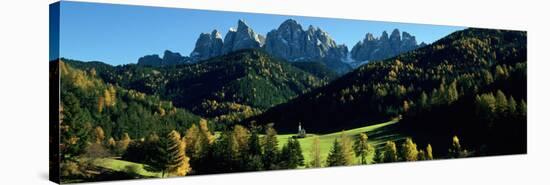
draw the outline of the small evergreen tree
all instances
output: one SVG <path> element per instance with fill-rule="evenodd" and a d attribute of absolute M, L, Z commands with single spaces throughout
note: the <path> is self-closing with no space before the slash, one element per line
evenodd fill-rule
<path fill-rule="evenodd" d="M 346 162 L 343 154 L 342 147 L 340 143 L 337 139 L 335 139 L 331 150 L 329 154 L 326 163 L 327 161 L 327 166 L 342 166 L 346 164 Z"/>
<path fill-rule="evenodd" d="M 248 150 L 246 154 L 246 160 L 244 161 L 246 168 L 246 170 L 251 171 L 258 171 L 263 169 L 262 152 L 262 150 L 259 137 L 256 129 L 253 129 L 250 137 L 248 141 Z"/>
<path fill-rule="evenodd" d="M 277 134 L 275 130 L 275 129 L 270 126 L 266 129 L 266 133 L 263 146 L 264 146 L 263 157 L 264 169 L 277 169 L 278 158 L 279 156 L 278 145 Z"/>
<path fill-rule="evenodd" d="M 293 169 L 304 165 L 304 158 L 302 154 L 302 152 L 299 141 L 295 138 L 290 138 L 285 146 L 283 146 L 280 159 L 282 167 L 288 169 Z"/>

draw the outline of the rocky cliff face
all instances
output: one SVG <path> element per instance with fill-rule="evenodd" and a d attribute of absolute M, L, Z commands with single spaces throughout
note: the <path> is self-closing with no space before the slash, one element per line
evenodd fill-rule
<path fill-rule="evenodd" d="M 138 59 L 138 65 L 147 66 L 154 66 L 156 67 L 161 66 L 165 66 L 182 64 L 189 63 L 190 61 L 189 57 L 183 56 L 179 53 L 170 51 L 166 49 L 162 58 L 158 55 L 157 54 L 149 55 L 144 56 Z"/>
<path fill-rule="evenodd" d="M 371 33 L 367 33 L 364 39 L 356 44 L 352 49 L 350 53 L 353 60 L 360 62 L 376 60 L 380 60 L 394 56 L 398 54 L 412 50 L 418 48 L 419 46 L 416 41 L 415 37 L 406 32 L 400 33 L 399 29 L 394 29 L 389 37 L 385 30 L 379 38 L 375 38 Z"/>
<path fill-rule="evenodd" d="M 302 26 L 294 20 L 290 19 L 281 24 L 278 29 L 270 31 L 267 35 L 266 39 L 266 43 L 264 47 L 267 52 L 275 56 L 292 61 L 305 60 L 321 60 L 330 57 L 333 59 L 345 58 L 347 55 L 347 47 L 344 45 L 337 45 L 335 41 L 330 37 L 328 33 L 318 28 L 311 26 L 306 30 L 303 30 Z"/>
<path fill-rule="evenodd" d="M 213 57 L 218 56 L 222 54 L 223 43 L 221 35 L 217 30 L 213 30 L 212 33 L 201 33 L 199 37 L 196 42 L 195 47 L 193 51 L 189 56 L 195 60 L 204 60 Z"/>
<path fill-rule="evenodd" d="M 349 53 L 347 45 L 338 45 L 331 37 L 328 33 L 317 27 L 311 26 L 305 29 L 296 21 L 292 19 L 288 19 L 281 24 L 278 28 L 267 33 L 266 37 L 256 33 L 253 29 L 242 20 L 238 20 L 237 29 L 231 28 L 225 36 L 223 40 L 221 35 L 216 29 L 211 33 L 202 33 L 197 40 L 194 51 L 189 55 L 193 61 L 203 60 L 235 51 L 243 49 L 262 48 L 271 55 L 291 61 L 318 61 L 323 62 L 333 70 L 342 73 L 349 71 L 352 66 L 358 66 L 369 61 L 376 60 L 380 60 L 394 56 L 401 53 L 415 49 L 421 46 L 417 44 L 415 37 L 406 32 L 401 33 L 398 29 L 394 29 L 389 35 L 385 30 L 380 37 L 376 38 L 371 33 L 367 33 L 364 39 L 358 42 Z"/>
<path fill-rule="evenodd" d="M 223 40 L 221 34 L 217 30 L 213 30 L 212 33 L 202 33 L 197 40 L 193 52 L 189 55 L 194 61 L 198 61 L 207 59 L 225 54 L 242 49 L 259 48 L 264 44 L 265 38 L 262 36 L 256 33 L 243 21 L 239 19 L 237 29 L 231 28 L 225 36 Z"/>
<path fill-rule="evenodd" d="M 224 44 L 222 49 L 222 53 L 225 54 L 242 49 L 259 48 L 264 44 L 264 37 L 254 32 L 243 20 L 239 20 L 238 23 L 237 29 L 230 29 L 226 35 L 224 39 Z"/>

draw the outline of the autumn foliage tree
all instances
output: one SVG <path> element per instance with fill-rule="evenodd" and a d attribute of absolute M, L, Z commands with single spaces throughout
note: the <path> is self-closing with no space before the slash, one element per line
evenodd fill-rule
<path fill-rule="evenodd" d="M 99 144 L 103 143 L 103 142 L 105 138 L 105 134 L 103 130 L 100 126 L 98 126 L 94 129 L 94 133 L 95 143 Z"/>
<path fill-rule="evenodd" d="M 342 132 L 342 133 L 339 138 L 335 139 L 333 146 L 331 150 L 327 159 L 327 166 L 348 166 L 353 164 L 354 158 L 354 153 L 352 140 L 347 136 L 345 132 Z"/>
<path fill-rule="evenodd" d="M 211 161 L 208 160 L 209 157 L 213 157 L 210 155 L 212 154 L 211 147 L 214 143 L 216 138 L 213 133 L 209 130 L 207 120 L 201 119 L 199 123 L 199 127 L 193 125 L 187 130 L 184 138 L 188 144 L 187 151 L 190 155 L 191 160 L 190 162 L 192 166 L 193 166 L 197 173 L 203 173 L 208 171 L 208 165 Z"/>
<path fill-rule="evenodd" d="M 166 174 L 170 174 L 178 176 L 183 176 L 187 174 L 191 169 L 189 162 L 189 157 L 187 157 L 185 150 L 186 144 L 185 139 L 182 140 L 181 136 L 177 131 L 173 130 L 168 134 L 160 138 L 158 143 L 157 150 L 157 154 L 152 160 L 150 165 L 156 170 L 161 171 L 161 177 L 165 177 Z"/>
<path fill-rule="evenodd" d="M 450 149 L 449 150 L 449 156 L 452 158 L 456 158 L 467 157 L 468 151 L 463 149 L 460 143 L 459 137 L 455 135 L 452 139 L 452 144 Z"/>
<path fill-rule="evenodd" d="M 401 156 L 404 161 L 414 161 L 418 160 L 418 154 L 419 152 L 416 145 L 411 138 L 407 138 L 401 147 Z"/>
<path fill-rule="evenodd" d="M 124 133 L 122 137 L 119 141 L 116 142 L 116 149 L 115 149 L 117 154 L 123 154 L 125 152 L 129 145 L 131 141 L 131 139 L 128 133 Z"/>
<path fill-rule="evenodd" d="M 425 159 L 428 160 L 433 160 L 434 158 L 432 152 L 432 148 L 431 144 L 428 144 L 426 148 Z"/>
<path fill-rule="evenodd" d="M 316 168 L 322 167 L 323 160 L 321 156 L 320 140 L 318 136 L 314 136 L 313 140 L 311 145 L 310 154 L 311 161 L 309 162 L 309 166 Z"/>
<path fill-rule="evenodd" d="M 354 146 L 355 155 L 360 158 L 360 164 L 367 164 L 367 160 L 366 159 L 368 154 L 373 148 L 368 142 L 368 138 L 367 134 L 363 133 L 359 134 L 355 141 Z"/>
<path fill-rule="evenodd" d="M 384 147 L 383 148 L 383 152 L 382 157 L 380 162 L 394 162 L 398 161 L 398 157 L 397 148 L 395 142 L 391 141 L 387 141 Z"/>

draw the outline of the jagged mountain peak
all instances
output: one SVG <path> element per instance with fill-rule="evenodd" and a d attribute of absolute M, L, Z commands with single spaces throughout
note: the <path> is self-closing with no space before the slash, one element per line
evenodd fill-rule
<path fill-rule="evenodd" d="M 386 31 L 383 31 L 381 36 L 380 36 L 379 40 L 388 40 L 389 39 L 388 34 Z"/>
<path fill-rule="evenodd" d="M 211 35 L 215 37 L 216 38 L 217 38 L 221 39 L 222 37 L 220 32 L 216 29 L 214 29 L 211 33 Z"/>
<path fill-rule="evenodd" d="M 240 19 L 239 18 L 238 23 L 237 29 L 245 29 L 249 28 L 248 24 L 242 19 Z"/>
<path fill-rule="evenodd" d="M 244 49 L 260 48 L 264 44 L 263 37 L 255 32 L 243 19 L 239 19 L 237 29 L 230 29 L 224 38 L 222 51 L 223 55 L 233 51 Z"/>
<path fill-rule="evenodd" d="M 359 41 L 352 49 L 350 53 L 353 60 L 355 60 L 355 66 L 358 66 L 366 62 L 374 60 L 379 60 L 391 57 L 401 53 L 415 49 L 419 47 L 414 36 L 409 33 L 404 31 L 402 32 L 398 29 L 394 29 L 388 37 L 388 31 L 383 31 L 379 38 L 375 38 L 371 33 L 367 33 L 362 41 Z"/>
<path fill-rule="evenodd" d="M 401 40 L 401 34 L 399 30 L 398 29 L 394 29 L 391 34 L 389 38 L 390 40 L 395 41 Z"/>
<path fill-rule="evenodd" d="M 223 42 L 221 36 L 221 35 L 218 30 L 214 29 L 211 33 L 201 33 L 195 44 L 195 47 L 190 56 L 194 61 L 202 60 L 217 56 L 221 54 L 221 50 L 223 46 Z"/>
<path fill-rule="evenodd" d="M 143 66 L 157 66 L 155 67 L 162 66 L 167 66 L 181 64 L 187 63 L 189 62 L 189 58 L 181 55 L 181 54 L 177 52 L 173 52 L 169 50 L 165 50 L 162 58 L 157 54 L 147 55 L 139 58 L 137 64 Z"/>

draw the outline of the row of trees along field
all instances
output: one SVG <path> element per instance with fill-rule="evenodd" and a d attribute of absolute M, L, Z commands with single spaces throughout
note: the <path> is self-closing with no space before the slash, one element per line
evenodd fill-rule
<path fill-rule="evenodd" d="M 251 130 L 239 125 L 234 126 L 231 130 L 223 131 L 215 134 L 209 130 L 205 120 L 202 120 L 198 126 L 194 125 L 187 130 L 182 138 L 186 144 L 185 154 L 190 158 L 189 162 L 192 174 L 207 174 L 250 171 L 281 169 L 292 169 L 304 165 L 302 151 L 299 142 L 295 139 L 289 139 L 280 150 L 276 131 L 271 127 L 263 129 L 255 128 Z M 147 164 L 151 166 L 163 166 L 156 164 L 159 158 L 164 158 L 163 154 L 158 152 L 159 144 L 159 136 L 152 134 L 144 140 L 131 142 L 126 151 L 122 156 L 122 159 L 135 162 Z M 259 130 L 266 130 L 262 135 Z"/>
<path fill-rule="evenodd" d="M 420 148 L 411 138 L 407 138 L 398 146 L 395 141 L 388 141 L 380 147 L 375 147 L 368 142 L 368 137 L 364 132 L 355 137 L 354 139 L 342 132 L 339 138 L 335 139 L 332 147 L 326 161 L 326 166 L 345 166 L 357 164 L 386 163 L 392 162 L 407 161 L 432 160 L 434 159 L 433 151 L 431 143 L 426 145 L 425 149 Z M 447 155 L 442 156 L 439 158 L 455 158 L 466 157 L 470 155 L 469 151 L 462 148 L 459 138 L 457 136 L 453 136 Z M 317 137 L 312 144 L 311 155 L 312 159 L 310 162 L 311 167 L 322 167 L 322 160 L 316 149 L 319 142 Z M 370 163 L 367 159 L 368 155 L 372 157 L 372 161 Z M 355 162 L 354 154 L 359 159 Z"/>
<path fill-rule="evenodd" d="M 398 146 L 394 141 L 387 141 L 383 146 L 376 148 L 368 141 L 368 137 L 364 132 L 353 138 L 349 136 L 344 132 L 335 140 L 327 158 L 323 159 L 320 153 L 320 143 L 318 137 L 314 138 L 311 147 L 310 153 L 311 161 L 305 161 L 299 141 L 295 138 L 289 138 L 280 150 L 276 130 L 271 127 L 263 128 L 256 127 L 251 130 L 239 125 L 234 126 L 232 130 L 225 131 L 215 134 L 209 130 L 206 123 L 203 119 L 198 126 L 193 124 L 182 136 L 175 130 L 158 135 L 154 133 L 145 139 L 133 140 L 127 137 L 119 141 L 107 140 L 103 137 L 101 128 L 97 127 L 93 133 L 94 142 L 88 146 L 87 157 L 103 157 L 121 155 L 123 160 L 146 164 L 150 167 L 146 170 L 162 172 L 162 177 L 169 176 L 183 176 L 189 174 L 208 174 L 234 172 L 285 169 L 293 169 L 301 167 L 345 166 L 359 164 L 369 164 L 367 157 L 372 156 L 372 163 L 384 163 L 402 161 L 433 160 L 434 156 L 432 152 L 432 147 L 429 143 L 424 149 L 419 147 L 409 137 Z M 469 155 L 468 151 L 463 149 L 458 138 L 454 136 L 447 156 L 441 158 L 452 158 L 465 157 Z M 106 151 L 106 154 L 98 154 L 97 151 Z M 262 134 L 258 133 L 262 130 L 266 131 Z"/>

